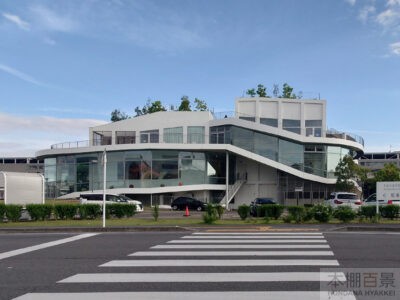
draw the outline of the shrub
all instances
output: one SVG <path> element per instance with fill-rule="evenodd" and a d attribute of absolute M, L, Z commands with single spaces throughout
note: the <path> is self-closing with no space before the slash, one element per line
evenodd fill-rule
<path fill-rule="evenodd" d="M 376 215 L 376 207 L 374 206 L 361 206 L 359 213 L 360 215 L 370 219 L 371 221 Z"/>
<path fill-rule="evenodd" d="M 102 208 L 100 205 L 96 204 L 83 204 L 79 205 L 79 212 L 82 219 L 95 219 L 100 216 L 102 212 Z"/>
<path fill-rule="evenodd" d="M 313 219 L 314 215 L 312 208 L 312 206 L 305 206 L 305 209 L 304 214 L 302 220 L 305 222 L 311 221 Z"/>
<path fill-rule="evenodd" d="M 304 207 L 300 206 L 288 206 L 287 209 L 289 214 L 290 220 L 294 220 L 296 223 L 300 223 L 302 220 L 304 215 L 305 209 Z"/>
<path fill-rule="evenodd" d="M 25 206 L 30 215 L 33 221 L 34 220 L 42 220 L 49 219 L 53 209 L 53 206 L 49 204 L 29 204 Z"/>
<path fill-rule="evenodd" d="M 5 204 L 0 204 L 0 222 L 2 222 L 4 215 L 6 212 L 6 208 Z"/>
<path fill-rule="evenodd" d="M 125 204 L 115 203 L 111 203 L 113 204 L 107 204 L 106 207 L 106 216 L 107 218 L 112 217 L 120 218 L 125 217 L 130 217 L 134 215 L 136 206 L 135 205 Z"/>
<path fill-rule="evenodd" d="M 348 222 L 354 220 L 357 215 L 357 214 L 351 207 L 347 206 L 340 206 L 335 209 L 333 213 L 333 216 L 343 222 Z"/>
<path fill-rule="evenodd" d="M 243 220 L 244 220 L 248 218 L 250 211 L 250 206 L 249 206 L 245 204 L 238 206 L 238 213 L 242 221 Z"/>
<path fill-rule="evenodd" d="M 321 204 L 316 204 L 311 210 L 313 214 L 313 218 L 319 222 L 324 223 L 328 222 L 329 220 L 332 216 L 332 208 L 329 206 L 328 206 Z"/>
<path fill-rule="evenodd" d="M 264 215 L 275 219 L 275 220 L 279 219 L 282 214 L 284 210 L 284 206 L 283 205 L 275 204 L 273 205 L 263 205 L 264 209 Z"/>
<path fill-rule="evenodd" d="M 22 206 L 20 205 L 6 205 L 6 215 L 8 219 L 15 222 L 19 221 L 19 220 L 21 213 Z"/>
<path fill-rule="evenodd" d="M 386 218 L 393 220 L 393 219 L 398 217 L 400 209 L 400 206 L 396 205 L 385 205 L 387 206 L 383 206 L 379 209 L 381 209 L 381 215 Z"/>
<path fill-rule="evenodd" d="M 78 205 L 74 204 L 56 204 L 54 207 L 54 211 L 58 219 L 73 219 L 73 218 L 76 214 L 77 213 Z"/>
<path fill-rule="evenodd" d="M 152 210 L 152 215 L 155 221 L 158 221 L 159 215 L 159 207 L 158 205 L 154 205 L 153 209 Z"/>
<path fill-rule="evenodd" d="M 204 214 L 203 215 L 203 219 L 204 223 L 209 224 L 211 224 L 215 222 L 218 218 L 218 214 L 217 207 L 216 207 L 211 204 L 207 204 L 206 206 L 206 210 Z"/>
<path fill-rule="evenodd" d="M 223 214 L 224 214 L 225 210 L 225 209 L 222 205 L 218 204 L 217 203 L 216 208 L 218 216 L 218 219 L 221 219 Z"/>
<path fill-rule="evenodd" d="M 291 223 L 292 220 L 292 216 L 290 215 L 286 215 L 288 216 L 285 216 L 282 218 L 285 224 L 286 223 Z"/>

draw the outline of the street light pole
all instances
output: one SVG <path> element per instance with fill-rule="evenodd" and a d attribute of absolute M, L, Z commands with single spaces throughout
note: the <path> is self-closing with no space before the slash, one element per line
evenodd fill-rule
<path fill-rule="evenodd" d="M 104 229 L 106 225 L 105 221 L 106 217 L 106 178 L 107 160 L 106 149 L 104 149 L 103 156 L 103 160 L 102 158 L 103 164 L 103 227 Z"/>

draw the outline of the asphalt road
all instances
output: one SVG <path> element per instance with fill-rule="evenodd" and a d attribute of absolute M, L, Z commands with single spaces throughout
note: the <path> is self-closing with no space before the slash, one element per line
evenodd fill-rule
<path fill-rule="evenodd" d="M 62 294 L 68 299 L 79 300 L 79 294 L 70 295 L 65 293 L 84 293 L 83 299 L 124 299 L 143 299 L 147 296 L 157 299 L 205 299 L 239 299 L 243 298 L 264 299 L 276 298 L 285 299 L 314 299 L 307 292 L 320 290 L 320 281 L 315 279 L 290 279 L 294 271 L 299 277 L 306 276 L 305 272 L 319 273 L 321 268 L 332 267 L 318 265 L 320 261 L 336 261 L 344 268 L 400 268 L 400 233 L 339 233 L 329 232 L 314 236 L 308 234 L 294 233 L 282 238 L 253 235 L 200 235 L 182 232 L 128 232 L 126 233 L 102 233 L 91 236 L 84 236 L 80 239 L 46 247 L 47 243 L 77 236 L 80 234 L 50 233 L 30 234 L 0 234 L 0 299 L 13 299 L 19 296 L 29 294 L 21 299 L 61 299 Z M 266 280 L 271 273 L 280 274 L 284 277 L 271 280 Z M 28 247 L 44 244 L 43 248 L 33 251 Z M 11 252 L 18 249 L 26 249 L 27 253 Z M 188 251 L 202 251 L 194 255 L 184 253 Z M 91 274 L 88 279 L 82 279 L 82 274 Z M 292 250 L 298 254 L 281 254 Z M 131 292 L 146 292 L 146 294 L 131 294 Z M 55 296 L 41 293 L 60 293 Z M 155 292 L 173 292 L 159 295 Z M 221 262 L 230 266 L 217 265 Z M 135 266 L 125 265 L 127 261 Z M 256 255 L 247 251 L 257 251 Z M 163 255 L 157 255 L 160 250 Z M 223 292 L 214 294 L 209 292 Z M 119 294 L 106 294 L 115 292 Z"/>

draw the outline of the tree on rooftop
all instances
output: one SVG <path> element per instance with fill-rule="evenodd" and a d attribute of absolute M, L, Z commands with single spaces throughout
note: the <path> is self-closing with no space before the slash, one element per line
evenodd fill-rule
<path fill-rule="evenodd" d="M 255 97 L 256 93 L 255 89 L 248 89 L 246 92 L 247 95 L 251 97 Z"/>
<path fill-rule="evenodd" d="M 122 112 L 118 109 L 116 109 L 111 112 L 111 121 L 114 122 L 115 122 L 123 120 L 130 118 L 129 117 L 126 113 Z"/>
<path fill-rule="evenodd" d="M 196 111 L 207 111 L 208 109 L 207 103 L 203 100 L 201 100 L 197 98 L 196 97 L 194 101 L 195 105 Z"/>
<path fill-rule="evenodd" d="M 257 89 L 257 91 L 256 92 L 259 97 L 267 97 L 266 87 L 264 85 L 260 84 L 258 84 Z"/>
<path fill-rule="evenodd" d="M 283 84 L 282 93 L 282 98 L 293 98 L 292 91 L 293 93 L 293 88 L 286 83 Z"/>
<path fill-rule="evenodd" d="M 181 103 L 178 109 L 178 111 L 191 111 L 191 107 L 189 106 L 191 106 L 190 101 L 188 96 L 182 96 L 181 101 Z"/>

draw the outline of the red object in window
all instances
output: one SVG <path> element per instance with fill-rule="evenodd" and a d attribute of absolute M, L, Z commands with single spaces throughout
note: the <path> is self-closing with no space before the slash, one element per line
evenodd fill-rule
<path fill-rule="evenodd" d="M 181 186 L 184 184 L 181 182 L 179 182 L 178 185 Z"/>

